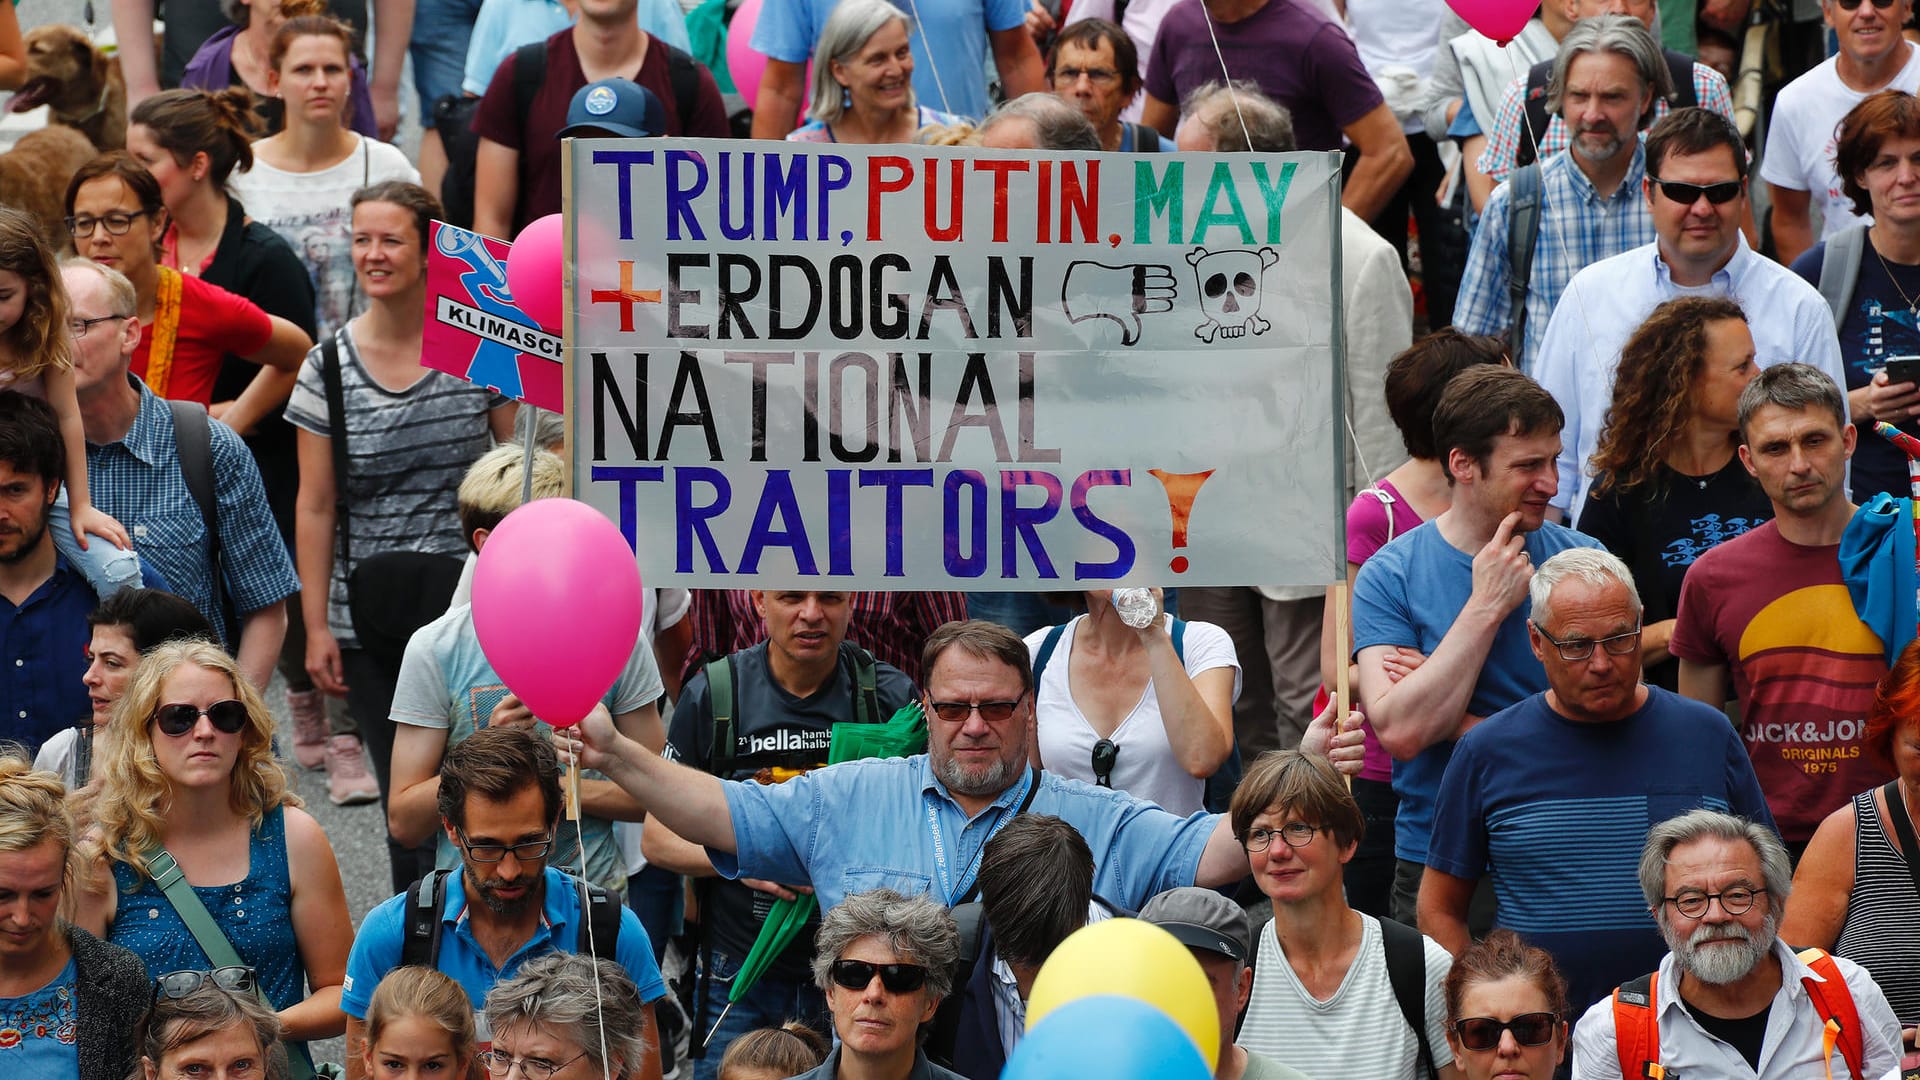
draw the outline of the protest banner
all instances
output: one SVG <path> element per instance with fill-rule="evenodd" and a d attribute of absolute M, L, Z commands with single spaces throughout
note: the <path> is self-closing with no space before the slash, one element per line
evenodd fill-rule
<path fill-rule="evenodd" d="M 565 179 L 572 268 L 568 384 L 573 492 L 621 525 L 650 584 L 707 587 L 1017 590 L 1136 585 L 1328 583 L 1343 569 L 1344 459 L 1339 344 L 1337 154 L 1145 155 L 658 140 L 572 140 Z"/>
<path fill-rule="evenodd" d="M 428 283 L 421 363 L 549 411 L 560 412 L 564 404 L 562 338 L 542 330 L 514 304 L 506 278 L 505 266 L 511 244 L 435 220 L 428 250 Z"/>

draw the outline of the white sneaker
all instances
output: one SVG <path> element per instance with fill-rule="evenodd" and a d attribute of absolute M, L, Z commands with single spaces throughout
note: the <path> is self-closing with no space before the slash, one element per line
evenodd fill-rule
<path fill-rule="evenodd" d="M 330 800 L 336 805 L 357 805 L 377 801 L 379 797 L 377 781 L 367 768 L 360 740 L 352 735 L 334 735 L 327 740 L 324 757 L 328 775 L 327 786 Z"/>

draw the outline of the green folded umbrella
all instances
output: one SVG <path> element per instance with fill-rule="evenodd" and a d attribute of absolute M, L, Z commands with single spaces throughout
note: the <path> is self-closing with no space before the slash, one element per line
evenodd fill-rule
<path fill-rule="evenodd" d="M 879 724 L 846 722 L 832 724 L 828 760 L 829 765 L 864 759 L 906 757 L 923 752 L 927 743 L 927 726 L 922 705 L 917 699 L 900 708 L 888 721 Z M 709 1042 L 730 1008 L 751 990 L 773 959 L 785 950 L 817 910 L 817 899 L 810 893 L 775 901 L 752 948 L 739 969 L 729 989 L 728 1004 L 706 1037 Z"/>

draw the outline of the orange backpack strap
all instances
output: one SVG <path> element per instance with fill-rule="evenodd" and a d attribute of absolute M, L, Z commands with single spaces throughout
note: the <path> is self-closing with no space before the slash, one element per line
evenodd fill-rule
<path fill-rule="evenodd" d="M 1617 1052 L 1623 1080 L 1663 1080 L 1664 1071 L 1659 1063 L 1659 1045 L 1656 1000 L 1657 973 L 1650 973 L 1617 987 L 1613 995 L 1613 1011 Z"/>
<path fill-rule="evenodd" d="M 1829 1047 L 1836 1045 L 1841 1052 L 1853 1080 L 1864 1080 L 1864 1039 L 1857 1007 L 1843 976 L 1831 955 L 1821 949 L 1808 947 L 1795 955 L 1818 975 L 1820 979 L 1804 978 L 1803 983 L 1821 1018 L 1827 1024 Z"/>

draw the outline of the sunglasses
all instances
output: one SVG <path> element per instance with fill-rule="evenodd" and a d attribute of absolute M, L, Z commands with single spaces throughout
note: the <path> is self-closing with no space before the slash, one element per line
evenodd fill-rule
<path fill-rule="evenodd" d="M 970 702 L 946 701 L 930 701 L 926 704 L 939 719 L 949 722 L 964 723 L 976 709 L 988 723 L 1001 723 L 1009 719 L 1025 696 L 1024 691 L 1021 696 L 1013 700 Z"/>
<path fill-rule="evenodd" d="M 1116 763 L 1120 747 L 1110 740 L 1103 738 L 1096 742 L 1092 748 L 1091 763 L 1096 779 L 1097 786 L 1111 788 L 1111 775 Z"/>
<path fill-rule="evenodd" d="M 1742 188 L 1741 181 L 1728 181 L 1705 185 L 1699 185 L 1648 177 L 1649 182 L 1655 185 L 1669 200 L 1681 205 L 1691 206 L 1703 196 L 1713 205 L 1725 204 L 1740 195 Z"/>
<path fill-rule="evenodd" d="M 1455 1022 L 1453 1029 L 1463 1048 L 1474 1051 L 1490 1051 L 1498 1047 L 1503 1032 L 1511 1030 L 1517 1043 L 1522 1046 L 1538 1046 L 1551 1041 L 1558 1023 L 1558 1017 L 1552 1012 L 1535 1012 L 1518 1015 L 1506 1021 L 1486 1017 L 1464 1018 Z"/>
<path fill-rule="evenodd" d="M 1861 6 L 1862 0 L 1834 0 L 1840 9 L 1850 12 L 1856 10 Z M 1893 6 L 1896 0 L 1872 0 L 1875 9 L 1886 10 Z"/>
<path fill-rule="evenodd" d="M 879 974 L 883 986 L 888 992 L 899 994 L 919 990 L 926 983 L 927 967 L 920 965 L 895 963 L 891 964 L 875 964 L 863 961 L 842 959 L 833 962 L 830 968 L 830 976 L 836 984 L 848 990 L 863 990 L 869 986 L 875 974 Z"/>
<path fill-rule="evenodd" d="M 174 738 L 185 735 L 193 730 L 201 716 L 207 717 L 218 731 L 228 734 L 239 733 L 246 725 L 250 717 L 246 705 L 239 700 L 229 699 L 214 703 L 203 709 L 191 704 L 169 704 L 158 707 L 152 716 L 163 734 Z"/>
<path fill-rule="evenodd" d="M 155 1003 L 163 998 L 178 999 L 186 997 L 210 982 L 222 989 L 232 992 L 246 994 L 255 992 L 258 976 L 253 968 L 239 965 L 214 967 L 211 971 L 193 970 L 177 970 L 161 974 L 155 979 L 152 999 Z"/>

